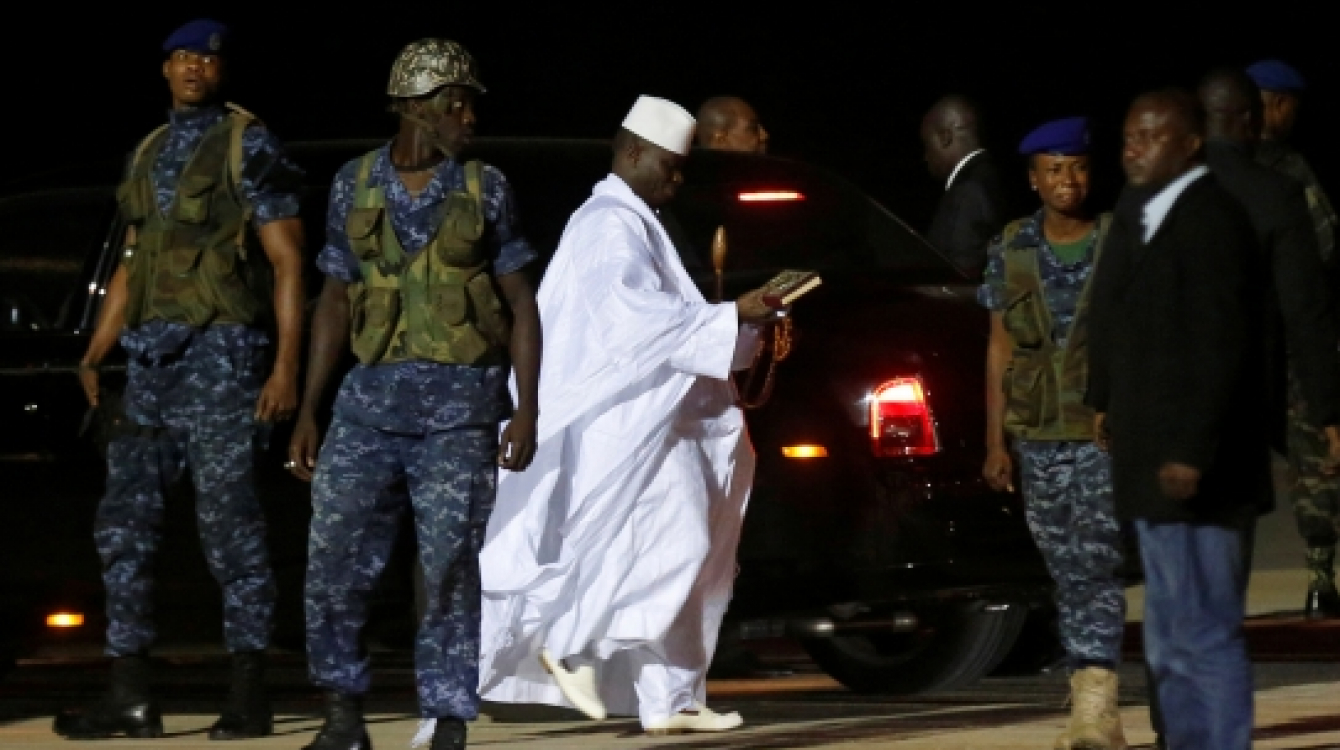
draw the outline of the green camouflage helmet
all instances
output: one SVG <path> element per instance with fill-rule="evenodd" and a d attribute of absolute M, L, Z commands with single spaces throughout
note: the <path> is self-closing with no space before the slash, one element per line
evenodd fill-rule
<path fill-rule="evenodd" d="M 393 65 L 387 91 L 391 97 L 402 98 L 423 96 L 445 85 L 469 86 L 482 93 L 486 90 L 478 80 L 476 63 L 470 54 L 459 44 L 453 41 L 436 38 L 427 38 L 410 43 L 399 54 Z"/>

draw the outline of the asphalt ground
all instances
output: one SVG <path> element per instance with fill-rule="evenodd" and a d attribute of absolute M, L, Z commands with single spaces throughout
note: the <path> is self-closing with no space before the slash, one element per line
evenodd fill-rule
<path fill-rule="evenodd" d="M 1048 748 L 1065 723 L 1067 682 L 1061 673 L 988 679 L 962 689 L 911 698 L 852 694 L 819 673 L 799 653 L 778 649 L 764 663 L 780 676 L 710 681 L 709 700 L 717 710 L 740 710 L 747 727 L 732 733 L 665 738 L 642 735 L 635 720 L 621 717 L 592 723 L 569 711 L 545 707 L 485 704 L 483 717 L 471 727 L 471 745 L 499 748 L 670 748 L 764 750 L 795 748 Z M 1257 663 L 1257 748 L 1340 748 L 1340 664 L 1312 661 L 1274 661 Z M 23 664 L 0 682 L 0 747 L 67 748 L 71 744 L 50 733 L 51 717 L 60 707 L 91 699 L 103 688 L 104 667 L 82 660 Z M 205 734 L 217 711 L 227 673 L 225 658 L 177 656 L 160 659 L 156 676 L 167 719 L 168 736 L 160 740 L 116 740 L 112 747 L 218 748 Z M 384 653 L 375 659 L 376 683 L 367 704 L 374 743 L 381 748 L 406 748 L 417 727 L 411 666 L 404 656 Z M 278 715 L 275 737 L 234 743 L 226 747 L 301 748 L 318 726 L 319 697 L 306 683 L 301 656 L 278 654 L 270 677 Z M 1131 662 L 1122 668 L 1121 706 L 1132 747 L 1151 747 L 1142 664 Z"/>

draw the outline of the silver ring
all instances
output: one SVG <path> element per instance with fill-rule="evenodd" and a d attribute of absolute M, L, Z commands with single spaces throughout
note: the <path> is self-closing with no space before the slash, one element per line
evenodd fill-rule
<path fill-rule="evenodd" d="M 291 459 L 284 462 L 283 468 L 291 470 L 297 467 L 297 463 Z"/>

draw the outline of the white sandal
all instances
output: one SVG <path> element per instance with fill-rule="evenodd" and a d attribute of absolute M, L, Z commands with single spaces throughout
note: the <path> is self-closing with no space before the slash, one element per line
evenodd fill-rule
<path fill-rule="evenodd" d="M 704 732 L 719 732 L 733 730 L 743 725 L 743 719 L 737 711 L 726 714 L 719 714 L 701 705 L 696 705 L 693 713 L 680 712 L 666 718 L 644 726 L 645 733 L 652 736 Z"/>
<path fill-rule="evenodd" d="M 545 649 L 540 652 L 539 658 L 544 669 L 551 674 L 564 697 L 578 710 L 591 719 L 599 721 L 606 718 L 607 711 L 596 690 L 595 669 L 589 665 L 584 665 L 573 671 L 569 671 Z"/>

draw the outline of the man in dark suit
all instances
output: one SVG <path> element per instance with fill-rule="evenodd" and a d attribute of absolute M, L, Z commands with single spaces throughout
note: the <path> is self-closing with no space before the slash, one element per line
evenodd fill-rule
<path fill-rule="evenodd" d="M 976 108 L 960 96 L 946 96 L 937 102 L 922 119 L 921 132 L 927 166 L 932 177 L 945 183 L 945 189 L 927 235 L 929 241 L 963 270 L 974 277 L 980 274 L 985 264 L 987 244 L 1001 229 L 1007 220 L 1006 200 L 995 164 L 981 144 Z"/>
<path fill-rule="evenodd" d="M 1267 312 L 1267 337 L 1272 348 L 1270 377 L 1275 447 L 1289 458 L 1295 474 L 1292 496 L 1300 529 L 1309 543 L 1308 562 L 1312 575 L 1305 609 L 1309 617 L 1340 616 L 1340 596 L 1335 589 L 1333 562 L 1337 534 L 1333 520 L 1335 471 L 1340 449 L 1340 369 L 1337 365 L 1337 333 L 1329 285 L 1303 183 L 1255 162 L 1252 154 L 1262 122 L 1261 96 L 1254 81 L 1243 71 L 1227 68 L 1210 73 L 1200 87 L 1200 98 L 1207 112 L 1207 150 L 1210 167 L 1223 186 L 1245 205 L 1271 267 L 1274 296 Z"/>
<path fill-rule="evenodd" d="M 1265 404 L 1260 395 L 1263 365 L 1261 259 L 1253 229 L 1241 205 L 1211 176 L 1202 161 L 1204 123 L 1197 102 L 1183 91 L 1162 91 L 1137 98 L 1125 119 L 1123 162 L 1130 186 L 1121 203 L 1095 276 L 1091 317 L 1091 374 L 1087 401 L 1098 413 L 1096 429 L 1111 448 L 1117 513 L 1136 526 L 1146 578 L 1145 647 L 1159 702 L 1165 713 L 1168 746 L 1180 749 L 1244 750 L 1250 747 L 1252 716 L 1251 672 L 1241 628 L 1255 517 L 1271 505 Z"/>

